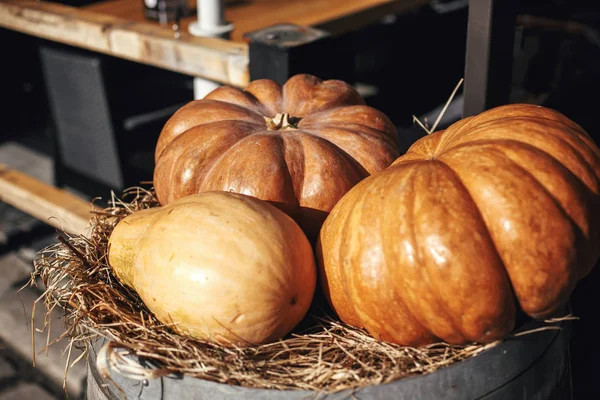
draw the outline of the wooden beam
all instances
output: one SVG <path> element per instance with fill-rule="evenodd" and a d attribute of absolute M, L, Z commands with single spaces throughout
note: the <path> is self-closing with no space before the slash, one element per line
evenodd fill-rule
<path fill-rule="evenodd" d="M 41 38 L 98 52 L 190 75 L 204 78 L 233 86 L 244 87 L 249 83 L 248 62 L 248 46 L 244 43 L 237 43 L 217 38 L 200 38 L 192 36 L 185 31 L 181 31 L 179 38 L 175 38 L 173 30 L 157 24 L 138 22 L 55 3 L 26 0 L 5 0 L 0 3 L 0 26 L 9 29 Z"/>
<path fill-rule="evenodd" d="M 381 1 L 371 0 L 360 9 L 356 8 L 351 11 L 347 10 L 339 15 L 334 19 L 318 21 L 311 25 L 315 27 L 329 32 L 333 34 L 340 34 L 355 31 L 381 21 L 384 16 L 391 15 L 398 15 L 407 14 L 425 7 L 432 0 L 405 0 Z M 346 1 L 341 4 L 354 5 L 355 8 L 359 2 L 351 1 Z"/>
<path fill-rule="evenodd" d="M 73 235 L 87 234 L 87 230 L 93 208 L 92 204 L 75 195 L 45 183 L 19 171 L 0 164 L 0 200 L 7 203 L 56 228 Z"/>

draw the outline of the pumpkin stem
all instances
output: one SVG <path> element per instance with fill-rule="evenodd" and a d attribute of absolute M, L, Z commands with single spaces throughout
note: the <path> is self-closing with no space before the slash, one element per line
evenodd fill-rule
<path fill-rule="evenodd" d="M 287 113 L 277 113 L 274 118 L 265 117 L 266 124 L 269 130 L 282 130 L 297 129 L 301 118 L 296 117 L 292 117 Z"/>

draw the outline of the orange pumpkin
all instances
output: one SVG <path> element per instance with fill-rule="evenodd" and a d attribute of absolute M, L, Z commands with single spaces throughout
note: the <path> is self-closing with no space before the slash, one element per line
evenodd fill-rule
<path fill-rule="evenodd" d="M 190 194 L 216 190 L 237 192 L 270 201 L 295 219 L 310 237 L 315 237 L 326 215 L 347 191 L 366 176 L 386 168 L 398 156 L 396 131 L 394 126 L 384 114 L 365 105 L 359 94 L 348 84 L 335 80 L 322 81 L 311 75 L 297 75 L 281 86 L 270 80 L 258 80 L 251 83 L 244 91 L 230 87 L 220 87 L 201 100 L 194 101 L 179 109 L 166 124 L 160 135 L 156 148 L 154 182 L 157 197 L 163 205 Z"/>
<path fill-rule="evenodd" d="M 323 225 L 318 245 L 322 282 L 330 303 L 343 321 L 366 329 L 377 338 L 406 345 L 422 345 L 441 340 L 452 343 L 487 342 L 504 337 L 514 329 L 517 307 L 533 318 L 545 318 L 561 312 L 578 281 L 589 273 L 600 255 L 600 150 L 583 129 L 560 113 L 543 107 L 519 104 L 499 107 L 457 122 L 446 130 L 434 133 L 419 140 L 387 169 L 366 179 L 350 190 L 336 206 Z"/>

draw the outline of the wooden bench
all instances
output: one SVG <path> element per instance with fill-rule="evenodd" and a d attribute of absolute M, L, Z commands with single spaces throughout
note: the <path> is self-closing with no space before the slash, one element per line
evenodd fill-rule
<path fill-rule="evenodd" d="M 75 195 L 48 184 L 19 171 L 0 164 L 0 200 L 7 203 L 60 230 L 73 235 L 89 233 L 87 229 L 93 208 L 91 203 Z"/>

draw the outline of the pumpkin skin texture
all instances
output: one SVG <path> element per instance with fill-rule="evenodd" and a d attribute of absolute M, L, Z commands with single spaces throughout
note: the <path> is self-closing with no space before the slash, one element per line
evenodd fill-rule
<path fill-rule="evenodd" d="M 389 166 L 398 156 L 396 129 L 390 120 L 382 113 L 366 105 L 358 93 L 348 84 L 335 80 L 322 81 L 311 75 L 296 75 L 281 86 L 270 80 L 254 80 L 244 91 L 227 86 L 219 87 L 201 100 L 194 101 L 179 109 L 164 126 L 156 146 L 154 182 L 157 197 L 162 206 L 190 194 L 216 190 L 230 191 L 249 195 L 272 203 L 294 218 L 311 238 L 315 239 L 327 214 L 348 190 L 365 177 Z"/>
<path fill-rule="evenodd" d="M 275 341 L 289 333 L 303 318 L 309 309 L 316 285 L 316 268 L 311 245 L 298 225 L 287 215 L 268 203 L 245 195 L 222 192 L 207 192 L 179 199 L 165 206 L 135 212 L 118 223 L 109 239 L 109 262 L 117 278 L 125 285 L 135 290 L 151 312 L 163 323 L 176 323 L 175 328 L 180 334 L 215 342 L 242 347 Z"/>
<path fill-rule="evenodd" d="M 600 150 L 583 129 L 557 111 L 533 105 L 517 104 L 499 107 L 457 122 L 444 131 L 436 132 L 417 141 L 387 169 L 364 180 L 347 193 L 335 207 L 323 225 L 316 249 L 321 279 L 327 299 L 343 321 L 366 329 L 375 337 L 398 344 L 417 346 L 442 340 L 450 343 L 487 342 L 503 338 L 514 329 L 518 308 L 531 317 L 543 319 L 562 312 L 577 282 L 588 274 L 599 258 Z"/>

